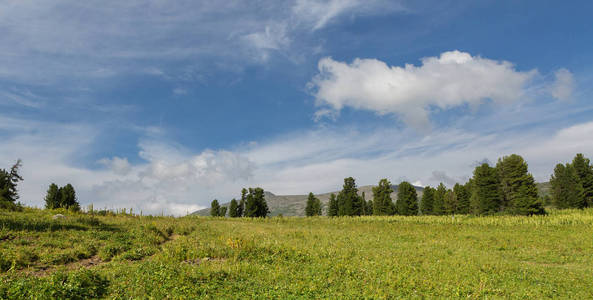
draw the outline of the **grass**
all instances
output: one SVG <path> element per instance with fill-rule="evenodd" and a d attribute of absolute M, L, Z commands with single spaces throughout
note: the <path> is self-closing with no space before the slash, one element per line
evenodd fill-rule
<path fill-rule="evenodd" d="M 261 299 L 340 298 L 593 298 L 593 210 L 552 210 L 548 216 L 526 217 L 498 216 L 489 217 L 451 216 L 408 217 L 304 218 L 235 219 L 199 217 L 142 217 L 126 215 L 100 216 L 62 212 L 68 216 L 64 219 L 52 220 L 54 212 L 26 209 L 22 212 L 0 212 L 0 298 L 112 298 L 119 299 L 142 298 L 257 298 Z"/>

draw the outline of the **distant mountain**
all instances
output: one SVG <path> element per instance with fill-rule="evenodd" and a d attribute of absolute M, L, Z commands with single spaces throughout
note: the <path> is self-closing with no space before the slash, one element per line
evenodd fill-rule
<path fill-rule="evenodd" d="M 276 195 L 268 191 L 265 191 L 265 199 L 269 207 L 271 216 L 275 216 L 281 214 L 285 216 L 304 216 L 305 212 L 306 202 L 309 195 Z M 320 199 L 323 205 L 323 213 L 326 214 L 326 210 L 331 193 L 338 195 L 339 191 L 317 194 L 315 196 Z M 359 193 L 360 196 L 364 191 L 366 200 L 372 199 L 372 185 L 369 185 L 358 187 Z M 208 216 L 210 215 L 210 208 L 199 210 L 192 213 L 193 215 Z M 394 191 L 391 196 L 395 201 L 397 198 L 397 193 L 398 185 L 393 185 L 392 187 Z M 420 200 L 424 187 L 415 187 L 417 191 Z M 229 202 L 220 205 L 223 206 L 228 206 Z"/>

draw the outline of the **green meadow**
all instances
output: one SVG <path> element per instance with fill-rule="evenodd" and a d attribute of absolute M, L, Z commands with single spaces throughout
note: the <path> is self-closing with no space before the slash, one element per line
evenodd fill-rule
<path fill-rule="evenodd" d="M 582 299 L 593 298 L 593 209 L 577 210 L 550 210 L 546 216 L 401 216 L 325 217 L 219 218 L 188 216 L 179 218 L 125 215 L 97 215 L 25 208 L 22 212 L 0 212 L 0 299 L 66 299 L 105 298 L 122 299 L 153 298 L 192 299 L 196 298 L 233 299 L 365 298 L 370 299 L 415 298 L 567 298 Z M 66 218 L 52 219 L 55 213 L 63 213 Z"/>

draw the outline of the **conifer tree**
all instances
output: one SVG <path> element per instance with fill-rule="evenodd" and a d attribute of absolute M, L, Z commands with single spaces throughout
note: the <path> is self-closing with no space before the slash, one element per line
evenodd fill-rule
<path fill-rule="evenodd" d="M 392 213 L 393 202 L 391 196 L 393 192 L 392 186 L 388 179 L 381 179 L 376 187 L 372 187 L 373 195 L 373 215 L 391 215 Z"/>
<path fill-rule="evenodd" d="M 462 185 L 458 183 L 456 183 L 453 189 L 453 193 L 454 192 L 457 199 L 457 207 L 455 213 L 460 214 L 468 214 L 470 211 L 470 195 L 465 185 Z"/>
<path fill-rule="evenodd" d="M 474 213 L 481 215 L 499 213 L 501 205 L 500 184 L 496 169 L 491 167 L 486 163 L 485 163 L 475 168 L 473 176 L 472 198 L 471 200 L 474 204 Z"/>
<path fill-rule="evenodd" d="M 59 189 L 59 191 L 61 195 L 60 207 L 76 211 L 80 211 L 80 206 L 77 200 L 76 193 L 72 185 L 71 184 L 67 184 L 67 185 Z"/>
<path fill-rule="evenodd" d="M 239 217 L 238 210 L 238 203 L 236 199 L 232 199 L 229 205 L 229 209 L 228 211 L 229 217 L 234 218 Z"/>
<path fill-rule="evenodd" d="M 533 176 L 528 173 L 528 165 L 521 156 L 514 154 L 499 159 L 496 168 L 499 178 L 501 194 L 501 210 L 514 214 L 529 215 L 545 213 L 543 206 L 543 202 L 539 199 L 536 185 Z"/>
<path fill-rule="evenodd" d="M 395 204 L 396 208 L 396 212 L 397 214 L 409 216 L 418 214 L 418 204 L 417 193 L 413 185 L 408 182 L 404 181 L 399 184 L 398 189 L 398 194 L 397 200 Z"/>
<path fill-rule="evenodd" d="M 227 211 L 227 207 L 225 206 L 221 206 L 219 210 L 219 216 L 224 217 L 226 216 Z"/>
<path fill-rule="evenodd" d="M 321 214 L 321 204 L 320 200 L 316 197 L 315 197 L 313 193 L 309 193 L 307 202 L 305 210 L 306 216 L 320 216 Z"/>
<path fill-rule="evenodd" d="M 329 201 L 329 205 L 327 214 L 331 217 L 338 216 L 338 213 L 339 209 L 338 202 L 334 193 L 331 193 L 330 196 Z"/>
<path fill-rule="evenodd" d="M 370 200 L 366 201 L 366 215 L 373 215 L 374 207 L 373 201 L 372 199 L 368 199 Z"/>
<path fill-rule="evenodd" d="M 457 198 L 455 193 L 450 189 L 448 189 L 445 194 L 444 199 L 444 208 L 443 213 L 449 215 L 454 214 L 457 210 Z"/>
<path fill-rule="evenodd" d="M 214 199 L 211 203 L 210 215 L 213 217 L 216 217 L 220 216 L 220 207 L 219 203 L 217 199 Z"/>
<path fill-rule="evenodd" d="M 362 211 L 362 198 L 358 194 L 358 190 L 356 186 L 354 178 L 350 177 L 344 179 L 344 183 L 343 188 L 340 192 L 337 197 L 338 205 L 338 216 L 350 216 L 361 215 Z"/>
<path fill-rule="evenodd" d="M 420 211 L 422 215 L 432 215 L 433 213 L 433 209 L 434 197 L 435 189 L 427 185 L 424 189 L 420 205 Z"/>
<path fill-rule="evenodd" d="M 554 170 L 554 174 L 552 175 L 550 180 L 553 202 L 557 208 L 561 209 L 572 208 L 583 208 L 585 205 L 583 194 L 584 194 L 584 190 L 580 182 L 577 173 L 571 164 L 557 164 Z"/>
<path fill-rule="evenodd" d="M 49 187 L 45 198 L 45 208 L 48 209 L 52 209 L 59 208 L 60 206 L 61 198 L 61 194 L 59 190 L 59 188 L 55 183 L 51 183 Z"/>
<path fill-rule="evenodd" d="M 436 189 L 434 193 L 433 210 L 433 214 L 436 215 L 441 215 L 445 213 L 444 202 L 445 195 L 447 190 L 443 183 L 440 183 Z"/>
<path fill-rule="evenodd" d="M 244 187 L 241 192 L 241 199 L 238 206 L 238 217 L 242 217 L 245 216 L 245 203 L 246 199 L 247 191 Z"/>
<path fill-rule="evenodd" d="M 18 183 L 24 179 L 19 175 L 19 170 L 22 165 L 20 158 L 11 168 L 10 170 L 0 169 L 0 207 L 14 207 L 14 203 L 19 199 L 17 188 Z"/>
<path fill-rule="evenodd" d="M 269 214 L 269 210 L 267 204 L 265 200 L 264 191 L 263 189 L 258 187 L 259 188 L 249 188 L 248 190 L 249 192 L 246 197 L 245 212 L 245 217 L 265 217 Z"/>
<path fill-rule="evenodd" d="M 583 188 L 584 205 L 589 207 L 593 207 L 593 167 L 591 164 L 589 159 L 584 157 L 583 153 L 578 153 L 574 158 L 571 164 L 575 171 L 579 179 L 579 182 Z"/>

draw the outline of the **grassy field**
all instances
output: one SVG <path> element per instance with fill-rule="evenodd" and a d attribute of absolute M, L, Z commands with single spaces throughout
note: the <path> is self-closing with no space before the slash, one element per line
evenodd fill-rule
<path fill-rule="evenodd" d="M 548 216 L 532 217 L 473 217 L 469 216 L 415 217 L 301 218 L 236 219 L 199 217 L 93 216 L 85 214 L 67 214 L 65 219 L 52 220 L 53 212 L 27 209 L 23 212 L 0 212 L 0 298 L 101 298 L 226 298 L 378 298 L 593 298 L 593 210 L 552 211 Z"/>

